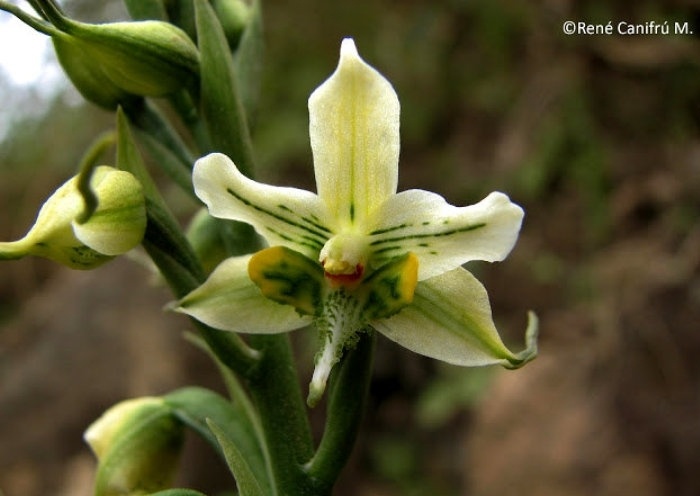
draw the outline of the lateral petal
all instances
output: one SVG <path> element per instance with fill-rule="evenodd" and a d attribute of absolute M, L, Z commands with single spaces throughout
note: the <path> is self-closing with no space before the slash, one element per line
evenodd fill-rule
<path fill-rule="evenodd" d="M 408 190 L 397 194 L 388 199 L 374 217 L 369 233 L 370 263 L 377 266 L 396 256 L 411 251 L 419 257 L 419 280 L 425 280 L 453 269 L 471 260 L 500 261 L 506 257 L 516 242 L 524 214 L 519 206 L 511 202 L 505 194 L 494 192 L 477 204 L 464 207 L 456 207 L 449 204 L 438 194 L 421 190 Z"/>
<path fill-rule="evenodd" d="M 203 284 L 180 300 L 172 310 L 186 314 L 216 329 L 243 333 L 262 334 L 287 332 L 305 326 L 311 322 L 311 317 L 301 317 L 292 306 L 277 303 L 263 296 L 259 289 L 250 279 L 248 273 L 248 264 L 252 254 L 224 260 Z"/>
<path fill-rule="evenodd" d="M 509 368 L 517 368 L 536 357 L 537 351 L 537 318 L 530 313 L 528 328 L 526 332 L 526 349 L 518 353 L 511 352 L 503 343 L 494 325 L 487 293 L 482 284 L 465 269 L 458 268 L 439 276 L 420 282 L 415 291 L 413 303 L 392 317 L 371 322 L 374 328 L 395 342 L 417 353 L 460 366 L 476 366 L 499 364 Z"/>
<path fill-rule="evenodd" d="M 398 176 L 399 136 L 399 101 L 391 84 L 380 74 L 360 58 L 352 39 L 346 39 L 342 42 L 338 67 L 331 77 L 315 90 L 309 98 L 310 136 L 318 194 L 342 228 L 350 228 L 354 225 L 361 225 L 375 208 L 396 191 Z"/>
<path fill-rule="evenodd" d="M 283 245 L 301 253 L 315 260 L 323 245 L 332 234 L 331 230 L 332 226 L 322 202 L 317 195 L 304 190 L 286 187 L 278 187 L 259 183 L 244 176 L 226 155 L 214 153 L 197 160 L 193 172 L 193 182 L 196 195 L 206 204 L 212 216 L 250 223 L 271 245 Z"/>

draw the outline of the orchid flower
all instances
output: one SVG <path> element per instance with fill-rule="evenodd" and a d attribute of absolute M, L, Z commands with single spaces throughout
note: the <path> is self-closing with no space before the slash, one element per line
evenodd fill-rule
<path fill-rule="evenodd" d="M 314 324 L 322 338 L 310 387 L 308 403 L 313 406 L 322 395 L 332 367 L 361 332 L 375 330 L 412 351 L 456 365 L 471 366 L 498 364 L 514 369 L 535 358 L 537 326 L 535 315 L 530 313 L 525 350 L 514 354 L 504 345 L 493 322 L 486 289 L 461 265 L 471 260 L 500 261 L 506 257 L 516 242 L 524 212 L 504 194 L 495 191 L 474 206 L 454 207 L 437 194 L 422 190 L 397 191 L 399 144 L 399 101 L 391 84 L 359 56 L 352 38 L 342 41 L 338 68 L 309 98 L 310 129 L 317 193 L 259 183 L 244 176 L 227 156 L 214 153 L 196 161 L 193 174 L 195 193 L 207 206 L 211 216 L 250 223 L 270 246 L 255 254 L 230 258 L 221 263 L 204 284 L 178 302 L 177 310 L 218 329 L 243 333 L 281 333 Z"/>

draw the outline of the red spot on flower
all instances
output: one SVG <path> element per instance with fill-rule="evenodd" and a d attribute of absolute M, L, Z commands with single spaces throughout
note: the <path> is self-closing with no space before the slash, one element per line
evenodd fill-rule
<path fill-rule="evenodd" d="M 343 286 L 348 287 L 353 287 L 357 285 L 362 278 L 364 271 L 363 265 L 357 263 L 354 272 L 348 273 L 334 274 L 324 271 L 324 275 L 331 285 L 333 287 Z M 324 265 L 325 261 L 321 263 Z"/>

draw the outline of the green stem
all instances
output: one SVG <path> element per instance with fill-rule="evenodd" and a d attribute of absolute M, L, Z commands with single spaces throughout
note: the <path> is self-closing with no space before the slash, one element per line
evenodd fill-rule
<path fill-rule="evenodd" d="M 41 10 L 45 16 L 58 30 L 70 34 L 73 29 L 75 22 L 65 16 L 60 7 L 52 0 L 36 0 L 34 7 L 37 10 Z"/>
<path fill-rule="evenodd" d="M 345 465 L 353 449 L 366 406 L 370 382 L 376 338 L 374 331 L 370 330 L 362 334 L 354 350 L 348 351 L 332 376 L 331 380 L 325 431 L 316 453 L 305 468 L 309 478 L 315 482 L 319 494 L 329 494 L 340 472 Z"/>
<path fill-rule="evenodd" d="M 193 324 L 212 351 L 224 365 L 234 372 L 245 375 L 258 363 L 259 353 L 255 350 L 248 347 L 238 335 L 214 329 L 192 319 Z M 145 238 L 143 244 L 144 248 L 158 268 L 173 292 L 178 297 L 183 296 L 201 284 L 201 280 L 186 269 L 169 250 L 160 245 Z"/>
<path fill-rule="evenodd" d="M 28 0 L 28 2 L 33 9 L 37 12 L 42 19 L 47 20 L 49 20 L 48 19 L 39 0 Z"/>
<path fill-rule="evenodd" d="M 123 107 L 125 113 L 128 117 L 131 124 L 144 133 L 165 146 L 178 158 L 183 168 L 188 173 L 190 173 L 194 159 L 193 155 L 172 126 L 164 117 L 156 107 L 146 100 L 137 100 L 137 101 Z"/>
<path fill-rule="evenodd" d="M 191 133 L 200 150 L 207 151 L 212 149 L 211 139 L 200 117 L 196 107 L 189 92 L 183 90 L 170 95 L 170 101 L 173 107 Z"/>
<path fill-rule="evenodd" d="M 57 36 L 63 33 L 50 24 L 29 14 L 15 5 L 7 3 L 7 2 L 0 0 L 0 10 L 6 11 L 37 31 L 49 36 Z"/>
<path fill-rule="evenodd" d="M 316 488 L 303 469 L 303 464 L 313 456 L 313 440 L 300 387 L 298 382 L 289 341 L 286 333 L 276 335 L 259 335 L 251 336 L 251 344 L 261 352 L 261 360 L 248 379 L 249 390 L 260 415 L 276 483 L 280 495 L 307 496 L 319 496 Z"/>

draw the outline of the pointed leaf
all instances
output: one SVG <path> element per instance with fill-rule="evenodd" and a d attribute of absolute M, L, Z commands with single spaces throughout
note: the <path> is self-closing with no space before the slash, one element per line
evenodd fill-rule
<path fill-rule="evenodd" d="M 261 0 L 253 0 L 250 10 L 248 21 L 235 54 L 234 60 L 235 72 L 243 106 L 249 123 L 253 125 L 258 103 L 262 77 L 264 48 Z"/>
<path fill-rule="evenodd" d="M 168 270 L 160 270 L 164 275 L 171 278 L 170 283 L 180 287 L 176 289 L 176 293 L 181 296 L 193 288 L 197 281 L 204 279 L 204 275 L 198 260 L 182 231 L 179 224 L 163 200 L 154 183 L 147 171 L 132 135 L 127 118 L 120 108 L 117 113 L 118 144 L 117 149 L 117 164 L 119 168 L 131 172 L 140 182 L 143 187 L 146 200 L 148 222 L 144 246 L 152 257 L 158 258 L 160 263 L 168 266 Z"/>
<path fill-rule="evenodd" d="M 208 151 L 222 152 L 232 158 L 244 174 L 250 176 L 253 170 L 253 157 L 250 133 L 238 89 L 232 57 L 222 28 L 210 4 L 205 0 L 195 0 L 196 21 L 201 70 L 200 75 L 200 102 L 202 115 L 210 135 L 213 149 Z"/>
<path fill-rule="evenodd" d="M 208 424 L 221 446 L 228 465 L 232 472 L 235 478 L 240 496 L 269 496 L 271 493 L 269 488 L 275 485 L 260 480 L 253 471 L 245 454 L 240 451 L 237 445 L 227 432 L 220 427 L 213 421 L 209 419 Z"/>
<path fill-rule="evenodd" d="M 212 421 L 221 429 L 225 431 L 227 436 L 240 452 L 244 454 L 250 471 L 263 487 L 269 489 L 266 485 L 268 472 L 261 440 L 255 426 L 256 420 L 251 417 L 252 411 L 240 402 L 232 403 L 221 396 L 204 388 L 194 387 L 189 387 L 178 390 L 166 395 L 163 399 L 172 409 L 175 416 L 184 423 L 194 429 L 227 459 L 228 458 L 223 445 L 207 423 Z"/>

